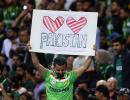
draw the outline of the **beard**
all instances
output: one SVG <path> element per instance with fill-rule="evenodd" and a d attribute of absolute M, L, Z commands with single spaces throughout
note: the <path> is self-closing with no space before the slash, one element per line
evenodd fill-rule
<path fill-rule="evenodd" d="M 64 77 L 64 73 L 60 74 L 61 73 L 56 73 L 58 79 L 62 79 Z"/>

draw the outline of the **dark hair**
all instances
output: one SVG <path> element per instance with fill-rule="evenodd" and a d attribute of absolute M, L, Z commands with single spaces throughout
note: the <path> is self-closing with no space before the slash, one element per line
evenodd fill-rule
<path fill-rule="evenodd" d="M 5 62 L 7 62 L 8 59 L 6 55 L 4 54 L 0 54 L 1 57 L 5 58 Z"/>
<path fill-rule="evenodd" d="M 24 54 L 20 53 L 18 53 L 18 57 L 21 62 L 25 61 L 24 60 Z"/>
<path fill-rule="evenodd" d="M 95 5 L 95 1 L 93 0 L 83 0 L 83 3 L 88 2 L 89 2 L 91 6 L 94 6 Z"/>
<path fill-rule="evenodd" d="M 77 80 L 77 85 L 81 84 L 85 84 L 88 88 L 89 84 L 88 85 L 89 81 L 87 80 L 79 80 L 78 82 Z"/>
<path fill-rule="evenodd" d="M 88 91 L 83 88 L 76 88 L 75 93 L 83 98 L 83 100 L 87 100 L 89 93 Z"/>
<path fill-rule="evenodd" d="M 36 7 L 35 2 L 35 0 L 29 0 L 27 3 L 31 5 L 33 5 L 34 9 Z"/>
<path fill-rule="evenodd" d="M 35 68 L 31 66 L 27 67 L 26 68 L 26 72 L 32 76 L 35 76 Z"/>
<path fill-rule="evenodd" d="M 119 43 L 124 45 L 126 42 L 126 40 L 125 39 L 121 37 L 118 37 L 114 39 L 113 38 L 112 43 L 116 42 L 120 42 Z"/>
<path fill-rule="evenodd" d="M 8 73 L 10 71 L 10 67 L 7 65 L 3 65 L 3 69 L 5 67 Z M 3 71 L 3 70 L 2 69 L 2 71 Z"/>
<path fill-rule="evenodd" d="M 65 57 L 59 56 L 55 58 L 54 61 L 54 68 L 56 64 L 60 66 L 62 65 L 66 65 L 67 63 Z"/>
<path fill-rule="evenodd" d="M 96 91 L 98 91 L 102 93 L 103 93 L 104 96 L 108 98 L 109 98 L 109 91 L 107 87 L 108 86 L 100 85 L 96 87 Z"/>
<path fill-rule="evenodd" d="M 19 33 L 24 32 L 22 31 L 26 31 L 28 36 L 29 34 L 30 36 L 30 30 L 25 26 L 23 26 L 19 29 Z"/>
<path fill-rule="evenodd" d="M 124 11 L 128 13 L 130 12 L 130 7 L 129 9 L 128 5 L 124 5 L 123 8 Z"/>
<path fill-rule="evenodd" d="M 112 3 L 114 2 L 119 6 L 121 7 L 123 5 L 121 1 L 119 0 L 113 0 Z"/>
<path fill-rule="evenodd" d="M 49 3 L 56 3 L 55 0 L 48 0 Z"/>
<path fill-rule="evenodd" d="M 26 70 L 27 66 L 26 64 L 21 64 L 16 67 L 18 67 L 24 69 L 22 70 Z"/>
<path fill-rule="evenodd" d="M 24 55 L 21 53 L 14 53 L 13 56 L 17 56 L 18 57 L 18 61 L 19 59 L 22 63 L 24 60 Z"/>
<path fill-rule="evenodd" d="M 23 93 L 19 96 L 23 96 L 22 95 L 26 97 L 27 100 L 32 100 L 32 96 L 27 92 Z"/>

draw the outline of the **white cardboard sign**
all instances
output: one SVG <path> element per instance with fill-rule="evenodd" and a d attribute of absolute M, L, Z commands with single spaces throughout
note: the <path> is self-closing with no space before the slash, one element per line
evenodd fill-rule
<path fill-rule="evenodd" d="M 31 30 L 31 34 L 30 43 L 32 47 L 31 51 L 36 52 L 49 53 L 58 54 L 85 55 L 95 55 L 95 50 L 94 52 L 93 47 L 95 43 L 96 38 L 97 20 L 98 14 L 95 12 L 80 12 L 62 11 L 57 11 L 39 10 L 34 10 L 33 13 L 32 26 Z"/>

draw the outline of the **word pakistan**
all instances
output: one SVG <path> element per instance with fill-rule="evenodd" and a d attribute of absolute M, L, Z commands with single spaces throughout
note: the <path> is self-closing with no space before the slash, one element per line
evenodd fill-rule
<path fill-rule="evenodd" d="M 87 42 L 87 34 L 63 34 L 57 33 L 59 34 L 55 33 L 41 33 L 41 41 L 40 48 L 43 49 L 45 48 L 42 48 L 46 46 L 47 47 L 65 47 L 80 48 L 86 48 Z"/>

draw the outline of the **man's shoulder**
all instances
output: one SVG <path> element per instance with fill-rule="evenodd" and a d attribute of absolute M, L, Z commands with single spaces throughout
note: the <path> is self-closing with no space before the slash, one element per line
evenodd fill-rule
<path fill-rule="evenodd" d="M 130 50 L 126 50 L 125 56 L 126 55 L 128 57 L 130 57 Z"/>
<path fill-rule="evenodd" d="M 130 50 L 127 50 L 127 51 L 130 56 Z"/>

